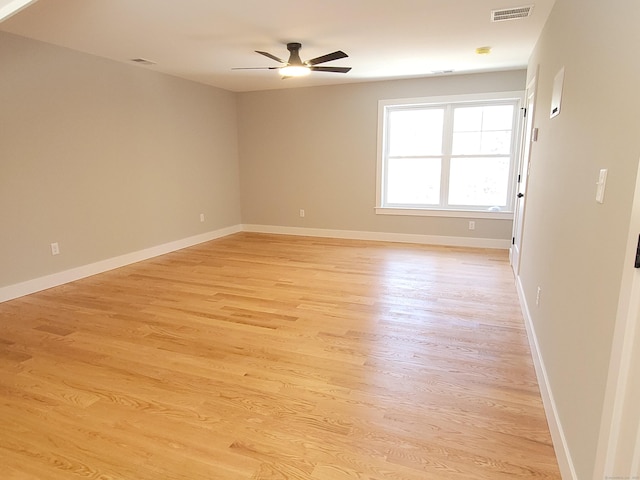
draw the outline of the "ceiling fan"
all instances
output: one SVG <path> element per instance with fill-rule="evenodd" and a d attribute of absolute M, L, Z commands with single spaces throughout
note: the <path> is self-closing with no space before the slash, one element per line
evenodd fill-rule
<path fill-rule="evenodd" d="M 316 66 L 319 64 L 328 62 L 339 59 L 348 57 L 348 55 L 342 51 L 337 51 L 318 57 L 303 62 L 300 57 L 299 52 L 302 45 L 296 42 L 287 43 L 287 49 L 290 53 L 289 59 L 286 62 L 276 56 L 264 51 L 255 51 L 255 52 L 285 65 L 282 66 L 264 67 L 246 67 L 234 68 L 234 70 L 255 69 L 259 69 L 278 70 L 282 77 L 285 78 L 308 75 L 311 71 L 315 71 L 337 73 L 346 73 L 350 71 L 351 67 Z"/>

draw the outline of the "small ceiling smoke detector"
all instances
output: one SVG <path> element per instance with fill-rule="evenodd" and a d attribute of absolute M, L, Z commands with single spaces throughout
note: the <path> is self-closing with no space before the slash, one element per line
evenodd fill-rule
<path fill-rule="evenodd" d="M 142 58 L 135 58 L 130 60 L 133 62 L 142 65 L 154 65 L 157 63 L 150 60 Z"/>
<path fill-rule="evenodd" d="M 493 10 L 491 12 L 491 22 L 497 22 L 511 20 L 522 19 L 531 16 L 534 5 L 528 5 L 526 6 L 509 8 L 505 9 Z"/>

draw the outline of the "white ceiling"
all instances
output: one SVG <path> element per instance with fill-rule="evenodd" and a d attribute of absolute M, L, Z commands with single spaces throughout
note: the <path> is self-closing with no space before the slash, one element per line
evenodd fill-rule
<path fill-rule="evenodd" d="M 136 58 L 152 59 L 157 65 L 136 67 L 162 72 L 233 91 L 245 91 L 323 85 L 432 75 L 434 71 L 453 70 L 457 73 L 512 69 L 525 66 L 555 0 L 178 0 L 40 0 L 0 24 L 0 30 L 123 62 Z M 313 72 L 309 77 L 281 80 L 276 70 L 231 70 L 235 67 L 279 66 L 276 62 L 258 54 L 254 50 L 266 51 L 287 60 L 286 42 L 302 42 L 301 57 L 305 60 L 338 50 L 344 50 L 350 57 L 325 64 L 329 66 L 352 66 L 352 71 L 346 74 Z M 493 23 L 490 18 L 492 10 L 531 5 L 535 5 L 530 18 Z M 492 46 L 492 54 L 484 56 L 475 54 L 475 48 Z"/>

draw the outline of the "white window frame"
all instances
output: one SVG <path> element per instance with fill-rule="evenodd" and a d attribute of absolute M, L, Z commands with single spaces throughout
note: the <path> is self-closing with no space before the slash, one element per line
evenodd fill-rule
<path fill-rule="evenodd" d="M 386 215 L 435 216 L 475 218 L 513 218 L 517 185 L 516 181 L 520 158 L 521 136 L 523 115 L 516 114 L 512 134 L 512 145 L 508 191 L 507 192 L 509 203 L 505 209 L 498 212 L 480 208 L 466 207 L 458 208 L 438 206 L 419 206 L 407 208 L 402 208 L 394 206 L 385 206 L 383 192 L 385 180 L 386 158 L 386 122 L 387 112 L 394 107 L 440 107 L 448 105 L 490 105 L 505 102 L 513 103 L 517 112 L 521 111 L 524 99 L 524 91 L 511 91 L 490 93 L 412 98 L 379 100 L 378 105 L 378 140 L 376 190 L 376 213 Z M 451 133 L 445 129 L 445 137 Z M 449 177 L 447 172 L 443 178 Z"/>

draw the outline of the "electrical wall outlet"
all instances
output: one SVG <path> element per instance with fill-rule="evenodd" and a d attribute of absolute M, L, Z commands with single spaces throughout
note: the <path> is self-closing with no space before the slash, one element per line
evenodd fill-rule
<path fill-rule="evenodd" d="M 538 306 L 540 305 L 541 293 L 541 287 L 538 286 L 537 288 L 536 301 L 536 306 Z"/>
<path fill-rule="evenodd" d="M 301 217 L 305 217 L 305 211 L 304 209 L 300 209 L 299 212 L 299 216 Z"/>
<path fill-rule="evenodd" d="M 51 250 L 51 254 L 53 255 L 57 255 L 60 253 L 59 244 L 56 242 L 50 244 Z"/>
<path fill-rule="evenodd" d="M 204 222 L 205 221 L 205 217 L 204 213 L 201 213 L 200 216 L 200 222 Z"/>
<path fill-rule="evenodd" d="M 469 221 L 468 225 L 468 229 L 471 230 L 475 230 L 475 221 Z"/>

